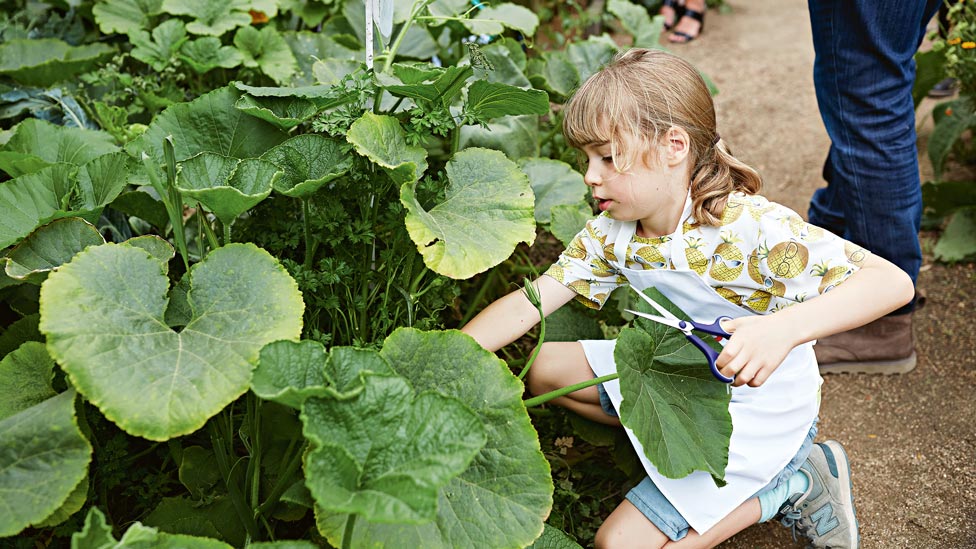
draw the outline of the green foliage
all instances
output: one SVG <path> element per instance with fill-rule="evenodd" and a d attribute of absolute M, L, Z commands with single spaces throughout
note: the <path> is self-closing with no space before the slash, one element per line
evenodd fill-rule
<path fill-rule="evenodd" d="M 925 183 L 922 188 L 927 225 L 942 225 L 943 231 L 934 249 L 936 259 L 949 262 L 971 259 L 976 256 L 976 239 L 972 233 L 973 205 L 976 201 L 976 186 L 970 181 L 945 180 L 946 167 L 949 161 L 971 165 L 976 158 L 971 137 L 976 125 L 976 30 L 976 6 L 960 2 L 952 5 L 948 11 L 949 27 L 946 36 L 935 41 L 930 53 L 916 55 L 921 77 L 916 83 L 916 91 L 920 93 L 945 74 L 959 81 L 959 98 L 935 106 L 932 113 L 935 124 L 928 142 L 928 150 L 935 174 L 935 181 Z"/>
<path fill-rule="evenodd" d="M 633 430 L 651 462 L 668 478 L 681 478 L 696 470 L 707 471 L 718 486 L 723 486 L 732 426 L 728 408 L 731 397 L 729 386 L 714 380 L 701 352 L 688 341 L 680 331 L 652 321 L 638 318 L 635 327 L 622 329 L 614 354 L 619 373 L 623 399 L 620 410 L 621 422 Z M 676 315 L 683 314 L 659 292 L 652 289 L 645 292 Z"/>

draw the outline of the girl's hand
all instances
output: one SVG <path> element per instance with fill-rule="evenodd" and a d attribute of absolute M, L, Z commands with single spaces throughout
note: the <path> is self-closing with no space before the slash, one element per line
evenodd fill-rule
<path fill-rule="evenodd" d="M 761 386 L 780 365 L 792 349 L 799 343 L 792 340 L 797 331 L 788 322 L 781 319 L 773 320 L 778 315 L 747 316 L 723 322 L 721 327 L 732 335 L 715 363 L 723 375 L 736 377 L 733 386 L 747 385 L 754 387 Z"/>

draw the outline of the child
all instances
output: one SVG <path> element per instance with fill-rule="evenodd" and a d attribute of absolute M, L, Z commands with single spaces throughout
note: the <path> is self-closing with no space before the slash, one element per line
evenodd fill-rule
<path fill-rule="evenodd" d="M 706 473 L 698 471 L 682 479 L 667 479 L 645 462 L 648 475 L 609 516 L 596 535 L 596 547 L 696 547 L 716 545 L 751 524 L 776 517 L 807 535 L 816 547 L 856 547 L 859 541 L 846 454 L 837 442 L 814 444 L 821 381 L 812 348 L 813 340 L 867 323 L 908 302 L 914 294 L 911 279 L 892 264 L 804 221 L 792 211 L 756 195 L 761 185 L 759 174 L 732 156 L 717 134 L 712 98 L 697 71 L 683 60 L 661 51 L 631 48 L 585 82 L 565 107 L 564 131 L 568 143 L 584 152 L 588 165 L 584 178 L 600 210 L 545 275 L 534 281 L 546 315 L 575 298 L 594 308 L 602 306 L 612 290 L 626 283 L 641 291 L 653 285 L 694 320 L 709 322 L 724 314 L 734 318 L 722 325 L 732 335 L 716 362 L 725 376 L 735 376 L 730 407 L 733 425 L 725 487 L 717 488 Z M 612 340 L 544 344 L 527 380 L 535 395 L 615 371 Z M 520 290 L 493 302 L 462 329 L 492 352 L 522 336 L 539 321 L 537 312 Z M 619 425 L 614 408 L 620 405 L 619 382 L 584 389 L 552 401 L 591 419 Z"/>

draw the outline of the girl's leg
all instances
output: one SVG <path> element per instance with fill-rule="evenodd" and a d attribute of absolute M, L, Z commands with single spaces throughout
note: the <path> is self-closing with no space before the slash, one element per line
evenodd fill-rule
<path fill-rule="evenodd" d="M 667 549 L 693 549 L 714 547 L 746 528 L 758 522 L 761 516 L 761 508 L 758 498 L 751 498 L 739 506 L 703 535 L 691 530 L 686 537 L 676 542 L 670 542 L 663 547 Z"/>
<path fill-rule="evenodd" d="M 623 501 L 604 522 L 596 534 L 595 545 L 598 549 L 636 548 L 659 549 L 688 549 L 711 548 L 721 543 L 747 527 L 758 522 L 761 512 L 758 498 L 752 498 L 738 507 L 702 536 L 692 530 L 680 541 L 672 541 L 663 533 L 636 507 L 628 500 Z"/>
<path fill-rule="evenodd" d="M 603 523 L 596 534 L 594 542 L 596 549 L 659 549 L 665 547 L 670 540 L 635 506 L 625 498 L 607 518 Z"/>
<path fill-rule="evenodd" d="M 586 358 L 582 345 L 578 342 L 550 342 L 543 343 L 540 351 L 528 373 L 526 381 L 530 392 L 536 396 L 574 384 L 594 379 L 594 375 Z M 591 420 L 611 425 L 620 426 L 619 420 L 607 414 L 602 408 L 597 387 L 592 386 L 549 401 L 573 411 Z"/>

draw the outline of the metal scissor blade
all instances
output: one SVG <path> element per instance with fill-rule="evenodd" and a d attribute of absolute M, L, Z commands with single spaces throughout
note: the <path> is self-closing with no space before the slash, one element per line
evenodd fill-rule
<path fill-rule="evenodd" d="M 679 319 L 672 313 L 659 304 L 654 300 L 642 292 L 631 286 L 631 287 L 643 300 L 649 304 L 663 316 L 669 319 L 673 319 L 676 323 Z M 677 328 L 677 324 L 668 324 Z"/>
<path fill-rule="evenodd" d="M 625 309 L 625 311 L 639 317 L 657 322 L 677 329 L 683 332 L 687 332 L 686 329 L 679 325 L 680 321 L 675 319 L 666 318 L 636 311 Z"/>

